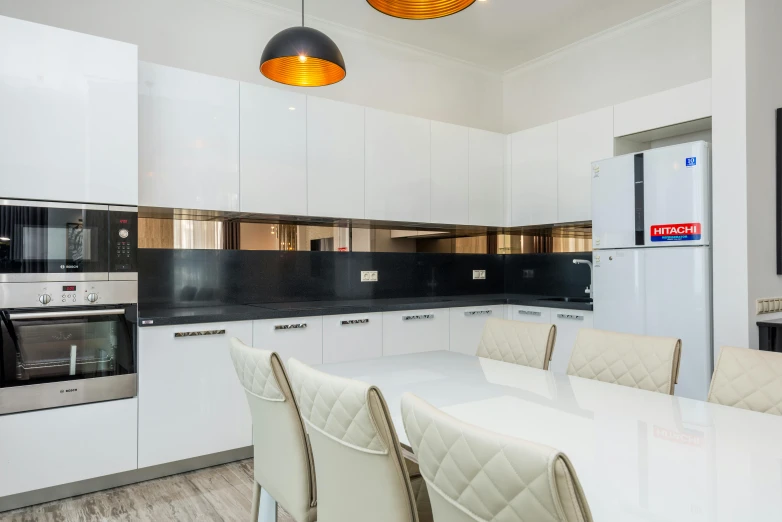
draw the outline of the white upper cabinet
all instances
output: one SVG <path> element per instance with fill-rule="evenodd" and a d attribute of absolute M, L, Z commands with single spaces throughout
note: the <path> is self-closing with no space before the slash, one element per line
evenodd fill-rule
<path fill-rule="evenodd" d="M 469 129 L 469 225 L 498 226 L 504 226 L 504 181 L 505 135 L 477 129 Z"/>
<path fill-rule="evenodd" d="M 138 205 L 138 75 L 137 46 L 5 17 L 0 17 L 0 161 L 0 181 L 2 197 Z"/>
<path fill-rule="evenodd" d="M 240 86 L 240 161 L 241 211 L 268 214 L 295 215 L 307 215 L 307 138 L 306 95 L 242 82 Z"/>
<path fill-rule="evenodd" d="M 614 153 L 613 106 L 563 120 L 558 121 L 558 222 L 563 223 L 569 222 L 586 221 L 591 220 L 591 194 L 592 162 L 611 157 Z"/>
<path fill-rule="evenodd" d="M 365 176 L 366 218 L 371 219 L 416 222 L 430 222 L 430 125 L 429 120 L 366 108 L 366 136 L 365 143 L 366 165 Z"/>
<path fill-rule="evenodd" d="M 512 134 L 512 179 L 511 183 L 512 187 L 512 226 L 525 226 L 558 223 L 558 160 L 557 156 L 558 144 L 558 123 L 548 124 Z"/>
<path fill-rule="evenodd" d="M 445 123 L 431 121 L 431 223 L 454 224 L 469 224 L 469 128 Z"/>
<path fill-rule="evenodd" d="M 364 150 L 364 107 L 315 97 L 307 97 L 307 178 L 308 212 L 309 216 L 334 217 L 360 219 L 365 217 L 364 210 L 364 169 L 365 165 Z"/>
<path fill-rule="evenodd" d="M 192 209 L 239 211 L 239 82 L 145 62 L 139 62 L 139 205 Z"/>

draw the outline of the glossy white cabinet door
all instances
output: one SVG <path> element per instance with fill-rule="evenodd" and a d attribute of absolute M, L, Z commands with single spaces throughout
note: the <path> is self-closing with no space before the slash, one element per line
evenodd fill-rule
<path fill-rule="evenodd" d="M 431 222 L 446 224 L 469 224 L 469 128 L 445 123 L 431 121 Z"/>
<path fill-rule="evenodd" d="M 323 364 L 378 358 L 383 356 L 382 313 L 368 313 L 370 314 L 335 315 L 323 317 Z"/>
<path fill-rule="evenodd" d="M 252 445 L 252 423 L 244 391 L 238 380 L 230 355 L 229 340 L 235 336 L 248 345 L 252 343 L 252 322 L 246 321 L 139 328 L 139 375 L 138 464 L 140 468 L 246 447 Z M 190 333 L 194 336 L 175 337 L 175 333 Z"/>
<path fill-rule="evenodd" d="M 137 468 L 137 398 L 51 409 L 0 416 L 0 461 L 2 468 L 0 475 L 0 497 L 133 470 Z"/>
<path fill-rule="evenodd" d="M 501 134 L 477 129 L 469 129 L 469 224 L 487 226 L 504 226 L 504 178 L 505 136 Z"/>
<path fill-rule="evenodd" d="M 364 138 L 364 107 L 315 97 L 307 97 L 307 171 L 308 215 L 313 216 L 349 218 L 358 219 L 364 218 Z"/>
<path fill-rule="evenodd" d="M 253 346 L 259 348 L 277 352 L 285 363 L 289 358 L 293 357 L 307 364 L 314 365 L 323 364 L 323 316 L 306 317 L 260 320 L 253 321 Z"/>
<path fill-rule="evenodd" d="M 138 205 L 138 83 L 137 46 L 5 17 L 0 17 L 0 155 L 0 176 L 3 197 Z"/>
<path fill-rule="evenodd" d="M 383 356 L 443 350 L 449 350 L 449 308 L 441 309 L 406 311 L 402 312 L 383 312 Z"/>
<path fill-rule="evenodd" d="M 385 220 L 429 223 L 431 217 L 430 208 L 430 120 L 366 108 L 366 132 L 365 147 L 366 161 L 365 180 L 366 202 L 366 218 Z"/>
<path fill-rule="evenodd" d="M 523 322 L 546 324 L 552 324 L 551 308 L 514 305 L 511 305 L 511 315 L 510 319 Z"/>
<path fill-rule="evenodd" d="M 139 62 L 139 205 L 174 208 L 233 211 L 239 211 L 239 82 L 151 63 Z"/>
<path fill-rule="evenodd" d="M 306 95 L 242 82 L 240 86 L 240 207 L 243 212 L 290 215 L 307 215 L 307 194 Z"/>
<path fill-rule="evenodd" d="M 613 156 L 614 152 L 613 117 L 613 108 L 609 107 L 570 118 L 558 122 L 558 223 L 586 221 L 591 219 L 591 193 L 592 163 Z"/>
<path fill-rule="evenodd" d="M 523 226 L 558 223 L 558 218 L 558 159 L 557 155 L 558 145 L 558 123 L 548 124 L 512 134 L 512 226 Z"/>
<path fill-rule="evenodd" d="M 551 370 L 557 373 L 566 373 L 570 358 L 579 330 L 583 328 L 593 328 L 593 313 L 590 311 L 583 311 L 564 309 L 550 309 L 551 321 L 557 328 L 557 336 L 550 366 Z"/>
<path fill-rule="evenodd" d="M 451 308 L 449 312 L 450 332 L 450 339 L 449 350 L 468 355 L 476 355 L 486 321 L 490 317 L 503 319 L 504 305 L 490 305 L 487 306 Z"/>

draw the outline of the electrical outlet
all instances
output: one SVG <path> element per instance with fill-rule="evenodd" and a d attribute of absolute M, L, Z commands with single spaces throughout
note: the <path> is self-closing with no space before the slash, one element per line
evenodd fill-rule
<path fill-rule="evenodd" d="M 782 298 L 764 298 L 756 300 L 756 311 L 757 315 L 773 313 L 782 312 Z"/>
<path fill-rule="evenodd" d="M 378 280 L 378 271 L 361 271 L 361 282 L 377 282 Z"/>
<path fill-rule="evenodd" d="M 486 270 L 473 270 L 473 280 L 485 280 L 486 278 Z"/>
<path fill-rule="evenodd" d="M 533 279 L 534 277 L 534 270 L 532 269 L 523 269 L 522 272 L 522 278 L 525 279 Z"/>

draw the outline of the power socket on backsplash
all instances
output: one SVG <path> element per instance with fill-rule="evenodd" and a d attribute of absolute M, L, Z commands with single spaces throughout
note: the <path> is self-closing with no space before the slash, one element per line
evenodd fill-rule
<path fill-rule="evenodd" d="M 530 279 L 534 278 L 534 270 L 532 269 L 526 269 L 522 270 L 522 278 L 525 279 Z"/>
<path fill-rule="evenodd" d="M 377 282 L 378 280 L 378 271 L 361 271 L 361 282 Z"/>
<path fill-rule="evenodd" d="M 486 278 L 486 270 L 473 270 L 473 280 L 485 280 Z"/>

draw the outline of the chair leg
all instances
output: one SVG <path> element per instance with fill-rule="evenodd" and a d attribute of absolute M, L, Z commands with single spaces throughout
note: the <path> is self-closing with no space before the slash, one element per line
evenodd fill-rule
<path fill-rule="evenodd" d="M 253 488 L 253 498 L 250 517 L 251 522 L 258 522 L 260 505 L 261 488 L 260 484 L 254 481 Z"/>

